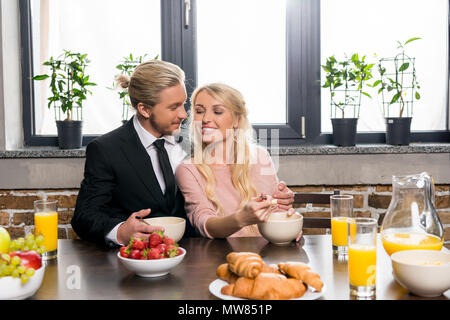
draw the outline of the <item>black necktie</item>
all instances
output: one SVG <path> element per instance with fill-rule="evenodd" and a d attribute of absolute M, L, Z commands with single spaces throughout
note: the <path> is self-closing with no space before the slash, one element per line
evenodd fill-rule
<path fill-rule="evenodd" d="M 166 187 L 166 190 L 164 194 L 169 210 L 172 208 L 174 203 L 175 197 L 175 178 L 173 172 L 166 149 L 164 147 L 165 139 L 157 139 L 154 143 L 157 149 L 159 163 L 162 171 Z"/>

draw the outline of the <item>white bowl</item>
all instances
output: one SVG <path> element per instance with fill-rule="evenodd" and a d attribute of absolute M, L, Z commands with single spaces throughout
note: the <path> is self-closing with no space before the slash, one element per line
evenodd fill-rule
<path fill-rule="evenodd" d="M 296 239 L 302 230 L 303 224 L 303 216 L 297 212 L 290 216 L 287 215 L 287 212 L 272 212 L 267 221 L 258 224 L 259 231 L 263 237 L 272 243 L 278 245 L 284 245 L 289 244 L 292 240 Z"/>
<path fill-rule="evenodd" d="M 439 296 L 450 288 L 450 253 L 442 251 L 428 250 L 406 250 L 393 253 L 391 256 L 392 265 L 394 276 L 398 283 L 416 295 L 426 297 L 434 297 Z M 438 261 L 441 265 L 435 265 Z"/>
<path fill-rule="evenodd" d="M 40 287 L 44 276 L 45 270 L 45 266 L 43 263 L 40 269 L 35 270 L 35 274 L 31 277 L 30 277 L 28 282 L 22 285 L 20 278 L 14 278 L 10 276 L 0 278 L 0 300 L 19 300 L 27 298 L 35 294 Z"/>
<path fill-rule="evenodd" d="M 158 217 L 156 218 L 152 218 L 144 219 L 146 222 L 154 226 L 160 226 L 165 229 L 164 234 L 166 236 L 173 239 L 176 242 L 180 241 L 183 236 L 185 231 L 186 223 L 185 219 L 178 217 Z"/>
<path fill-rule="evenodd" d="M 119 251 L 117 255 L 122 264 L 130 271 L 135 273 L 139 276 L 144 277 L 157 277 L 165 275 L 169 273 L 171 269 L 178 265 L 184 258 L 186 254 L 186 250 L 180 247 L 179 248 L 184 252 L 180 255 L 172 258 L 166 258 L 151 260 L 139 260 L 127 258 L 122 257 Z"/>

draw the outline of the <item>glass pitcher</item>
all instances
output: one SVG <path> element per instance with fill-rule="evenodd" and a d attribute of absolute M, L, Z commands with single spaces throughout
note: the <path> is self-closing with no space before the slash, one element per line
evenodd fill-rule
<path fill-rule="evenodd" d="M 434 184 L 432 178 L 425 172 L 419 174 L 403 176 L 393 176 L 392 180 L 393 190 L 392 198 L 381 227 L 381 237 L 384 248 L 389 255 L 397 251 L 417 249 L 442 250 L 443 242 L 443 228 L 434 206 Z"/>

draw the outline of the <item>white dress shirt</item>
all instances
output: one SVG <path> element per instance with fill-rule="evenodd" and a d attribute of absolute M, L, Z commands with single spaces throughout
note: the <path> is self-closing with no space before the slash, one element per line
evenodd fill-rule
<path fill-rule="evenodd" d="M 137 116 L 133 116 L 133 124 L 135 129 L 142 144 L 145 148 L 151 160 L 154 172 L 164 195 L 166 187 L 163 174 L 160 167 L 157 150 L 153 142 L 158 139 L 146 130 L 142 126 L 137 119 Z M 174 175 L 176 170 L 176 169 L 181 162 L 187 155 L 178 142 L 177 144 L 175 137 L 171 135 L 167 135 L 162 137 L 165 141 L 164 146 L 168 154 L 169 159 Z M 120 245 L 126 245 L 118 242 L 117 237 L 117 231 L 122 222 L 117 225 L 107 234 L 106 239 Z M 146 207 L 141 209 L 147 209 Z"/>

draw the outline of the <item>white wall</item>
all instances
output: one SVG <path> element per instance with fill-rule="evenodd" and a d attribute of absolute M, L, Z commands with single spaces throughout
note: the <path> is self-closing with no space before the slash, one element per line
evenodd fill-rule
<path fill-rule="evenodd" d="M 0 12 L 1 16 L 1 29 L 0 76 L 0 114 L 0 149 L 12 150 L 23 147 L 22 111 L 21 90 L 20 46 L 19 17 L 19 2 L 16 0 L 1 0 Z M 1 92 L 3 88 L 3 95 Z"/>

